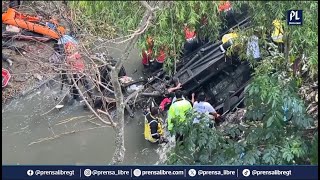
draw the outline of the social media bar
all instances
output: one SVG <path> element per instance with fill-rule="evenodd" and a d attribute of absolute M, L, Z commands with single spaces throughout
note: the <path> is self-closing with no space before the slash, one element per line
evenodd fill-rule
<path fill-rule="evenodd" d="M 144 179 L 164 179 L 168 180 L 191 179 L 308 179 L 312 180 L 318 178 L 318 173 L 317 166 L 2 166 L 2 179 L 20 180 L 21 179 L 64 179 Z"/>

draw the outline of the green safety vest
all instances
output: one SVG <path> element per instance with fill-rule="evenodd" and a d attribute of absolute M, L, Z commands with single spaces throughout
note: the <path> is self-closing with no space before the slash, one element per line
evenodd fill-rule
<path fill-rule="evenodd" d="M 193 109 L 192 108 L 192 106 L 190 102 L 186 100 L 182 99 L 183 100 L 178 100 L 173 103 L 170 107 L 168 113 L 168 129 L 170 132 L 173 128 L 174 124 L 171 122 L 173 118 L 179 118 L 180 122 L 184 122 L 186 119 L 185 113 L 189 110 Z"/>

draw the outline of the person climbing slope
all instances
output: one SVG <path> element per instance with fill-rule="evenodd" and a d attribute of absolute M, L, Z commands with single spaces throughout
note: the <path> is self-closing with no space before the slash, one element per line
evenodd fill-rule
<path fill-rule="evenodd" d="M 277 19 L 276 19 L 272 22 L 273 26 L 273 30 L 271 36 L 273 42 L 278 46 L 279 50 L 279 51 L 283 53 L 284 51 L 284 47 L 283 34 L 284 36 L 283 26 L 281 21 Z"/>

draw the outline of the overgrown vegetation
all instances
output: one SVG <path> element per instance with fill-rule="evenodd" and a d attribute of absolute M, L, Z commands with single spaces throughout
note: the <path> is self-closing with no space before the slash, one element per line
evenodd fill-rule
<path fill-rule="evenodd" d="M 317 81 L 318 69 L 318 3 L 310 1 L 267 1 L 232 1 L 234 9 L 238 10 L 244 5 L 248 6 L 253 20 L 253 27 L 245 30 L 236 30 L 240 37 L 236 41 L 236 50 L 233 46 L 228 53 L 237 52 L 242 59 L 247 59 L 246 55 L 247 37 L 251 36 L 254 30 L 259 30 L 261 52 L 263 59 L 262 63 L 258 64 L 249 59 L 255 67 L 254 76 L 251 83 L 246 89 L 246 105 L 247 111 L 244 122 L 231 128 L 210 129 L 203 124 L 194 125 L 190 123 L 175 130 L 185 135 L 185 143 L 174 148 L 168 160 L 168 164 L 213 164 L 217 165 L 238 164 L 317 164 L 317 146 L 318 134 L 308 130 L 313 128 L 317 132 L 314 122 L 307 114 L 305 105 L 297 93 L 302 83 L 309 81 Z M 164 3 L 156 14 L 151 26 L 148 30 L 140 39 L 138 45 L 140 49 L 145 49 L 146 36 L 151 35 L 155 42 L 155 50 L 157 54 L 159 46 L 166 45 L 170 51 L 165 67 L 172 75 L 174 60 L 176 60 L 184 42 L 183 24 L 186 23 L 199 28 L 202 15 L 208 14 L 208 24 L 203 32 L 212 40 L 216 40 L 222 27 L 222 21 L 217 10 L 218 2 L 206 1 L 175 1 Z M 91 31 L 100 36 L 107 38 L 116 32 L 125 35 L 129 34 L 140 21 L 142 16 L 141 5 L 136 2 L 115 2 L 109 1 L 85 2 L 72 2 L 72 7 L 82 12 L 81 17 L 86 21 L 78 20 L 83 26 L 91 27 Z M 272 22 L 275 18 L 283 21 L 284 29 L 285 53 L 280 53 L 274 48 L 268 52 L 267 47 L 272 46 L 268 37 L 273 29 Z M 287 26 L 286 21 L 286 12 L 291 9 L 303 9 L 303 26 Z M 192 122 L 194 116 L 190 111 L 189 122 Z M 292 68 L 294 64 L 299 64 L 298 68 Z"/>

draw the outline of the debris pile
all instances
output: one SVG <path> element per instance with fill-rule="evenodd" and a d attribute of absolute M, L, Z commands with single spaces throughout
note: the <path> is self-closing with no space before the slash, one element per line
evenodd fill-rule
<path fill-rule="evenodd" d="M 317 123 L 318 123 L 318 86 L 318 82 L 313 82 L 315 83 L 307 83 L 303 84 L 301 88 L 299 89 L 299 93 L 302 98 L 307 106 L 307 110 L 306 108 L 307 113 L 313 117 L 316 121 L 316 127 L 318 127 Z"/>
<path fill-rule="evenodd" d="M 2 67 L 10 73 L 11 77 L 6 86 L 2 88 L 2 103 L 5 103 L 13 97 L 17 97 L 36 88 L 45 81 L 48 81 L 59 74 L 53 69 L 53 63 L 49 62 L 51 55 L 55 53 L 54 46 L 54 42 L 51 41 L 52 37 L 44 35 L 44 33 L 38 33 L 30 31 L 26 28 L 13 24 L 12 18 L 15 24 L 17 19 L 33 22 L 37 22 L 35 18 L 44 18 L 48 19 L 50 17 L 56 19 L 63 20 L 63 15 L 55 3 L 63 3 L 61 2 L 40 2 L 34 1 L 32 2 L 24 2 L 17 10 L 8 8 L 10 2 L 2 2 L 2 9 L 3 15 L 2 22 L 2 54 L 7 57 L 10 61 L 6 61 L 2 60 Z M 59 23 L 62 24 L 66 24 L 65 22 Z M 5 13 L 7 16 L 3 17 Z M 43 25 L 42 27 L 47 27 Z"/>

